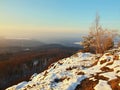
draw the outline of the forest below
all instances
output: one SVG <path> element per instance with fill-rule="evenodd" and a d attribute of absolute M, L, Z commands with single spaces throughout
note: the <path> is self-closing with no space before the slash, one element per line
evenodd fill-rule
<path fill-rule="evenodd" d="M 50 44 L 52 45 L 45 45 L 40 47 L 32 48 L 31 49 L 26 51 L 12 52 L 0 53 L 0 90 L 2 90 L 10 86 L 18 83 L 25 80 L 28 81 L 31 76 L 35 73 L 39 73 L 43 71 L 48 68 L 49 65 L 63 58 L 64 58 L 68 57 L 77 52 L 80 48 L 76 47 L 67 47 L 60 45 L 54 44 Z M 13 47 L 12 50 L 14 50 Z M 18 47 L 17 49 L 19 49 Z"/>

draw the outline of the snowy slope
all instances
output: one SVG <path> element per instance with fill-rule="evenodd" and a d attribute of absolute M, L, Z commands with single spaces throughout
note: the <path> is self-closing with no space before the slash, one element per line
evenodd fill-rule
<path fill-rule="evenodd" d="M 77 89 L 76 87 L 81 85 L 85 79 L 88 79 L 94 81 L 92 82 L 96 82 L 94 87 L 91 89 L 100 90 L 114 90 L 114 86 L 115 86 L 116 90 L 119 90 L 120 88 L 120 49 L 114 49 L 109 51 L 103 55 L 99 55 L 88 53 L 82 53 L 80 52 L 70 57 L 60 60 L 57 62 L 52 64 L 48 69 L 41 73 L 36 75 L 35 73 L 31 78 L 31 81 L 28 82 L 24 81 L 18 84 L 8 88 L 5 90 L 76 90 L 86 90 L 78 87 Z M 112 83 L 113 81 L 111 80 L 117 80 L 117 81 L 116 85 L 113 86 Z M 87 90 L 89 90 L 89 89 L 85 89 Z M 90 87 L 85 87 L 88 88 Z"/>

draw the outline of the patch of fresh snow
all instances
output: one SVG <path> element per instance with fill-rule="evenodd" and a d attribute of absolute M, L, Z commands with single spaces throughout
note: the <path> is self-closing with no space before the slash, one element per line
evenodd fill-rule
<path fill-rule="evenodd" d="M 22 88 L 27 84 L 29 83 L 25 81 L 24 81 L 16 85 L 14 85 L 14 86 L 7 89 L 8 90 L 18 90 Z"/>
<path fill-rule="evenodd" d="M 80 76 L 74 81 L 76 82 L 72 82 L 70 86 L 69 84 L 69 87 L 66 89 L 64 90 L 75 90 L 76 86 L 81 83 L 81 81 L 85 79 L 87 77 L 83 75 L 81 76 Z"/>
<path fill-rule="evenodd" d="M 89 53 L 78 53 L 78 57 L 82 60 L 92 60 L 93 56 L 93 54 Z M 89 58 L 88 59 L 88 57 L 89 57 Z"/>
<path fill-rule="evenodd" d="M 108 85 L 107 81 L 101 80 L 99 80 L 99 83 L 93 88 L 96 90 L 111 90 L 113 89 L 109 86 L 111 85 Z"/>
<path fill-rule="evenodd" d="M 114 61 L 112 65 L 108 65 L 107 67 L 112 68 L 114 69 L 116 66 L 120 66 L 120 60 L 115 60 L 117 61 Z M 119 68 L 119 70 L 120 70 L 120 69 Z"/>
<path fill-rule="evenodd" d="M 98 80 L 93 77 L 92 77 L 90 78 L 88 79 L 90 80 L 95 81 Z"/>
<path fill-rule="evenodd" d="M 31 77 L 30 79 L 32 80 L 36 75 L 37 77 L 37 73 L 34 73 Z"/>
<path fill-rule="evenodd" d="M 109 80 L 112 80 L 117 78 L 115 73 L 113 72 L 107 72 L 105 73 L 99 74 L 105 77 L 109 78 Z"/>

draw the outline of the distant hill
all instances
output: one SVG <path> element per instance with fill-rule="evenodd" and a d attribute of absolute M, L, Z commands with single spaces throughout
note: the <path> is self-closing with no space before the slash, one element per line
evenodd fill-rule
<path fill-rule="evenodd" d="M 0 39 L 0 47 L 34 47 L 44 45 L 44 43 L 36 40 L 22 39 Z"/>

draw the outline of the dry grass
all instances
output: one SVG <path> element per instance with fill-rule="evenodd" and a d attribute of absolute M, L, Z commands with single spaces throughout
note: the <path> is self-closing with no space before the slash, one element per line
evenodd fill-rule
<path fill-rule="evenodd" d="M 73 67 L 69 67 L 65 69 L 68 70 L 66 71 L 78 68 L 74 66 Z"/>
<path fill-rule="evenodd" d="M 105 60 L 100 61 L 100 64 L 106 63 L 107 62 L 106 58 Z"/>
<path fill-rule="evenodd" d="M 94 77 L 95 79 L 100 80 L 100 79 L 108 81 L 110 79 L 101 75 L 99 75 L 100 73 L 99 74 L 97 73 Z"/>
<path fill-rule="evenodd" d="M 114 71 L 114 70 L 107 67 L 103 67 L 99 70 L 101 70 L 105 72 L 110 72 Z"/>
<path fill-rule="evenodd" d="M 101 77 L 98 72 L 96 75 L 92 75 L 93 78 L 94 76 L 95 80 L 95 81 L 89 79 L 91 78 L 87 78 L 82 81 L 81 84 L 78 85 L 75 90 L 94 90 L 94 88 L 98 83 L 100 79 L 103 80 L 109 81 L 107 80 L 110 79 L 101 75 Z"/>
<path fill-rule="evenodd" d="M 117 79 L 112 80 L 107 83 L 110 84 L 112 88 L 112 90 L 120 90 L 120 85 L 119 87 L 120 80 L 119 76 Z"/>
<path fill-rule="evenodd" d="M 78 76 L 79 75 L 85 75 L 85 73 L 83 72 L 76 72 Z"/>
<path fill-rule="evenodd" d="M 75 90 L 94 90 L 94 87 L 97 85 L 98 81 L 99 80 L 93 81 L 88 79 L 90 78 L 86 78 L 86 79 L 82 81 L 80 85 L 77 86 Z"/>
<path fill-rule="evenodd" d="M 119 55 L 115 55 L 113 58 L 113 60 L 119 60 Z"/>

